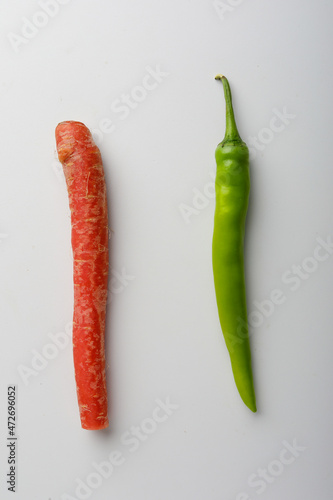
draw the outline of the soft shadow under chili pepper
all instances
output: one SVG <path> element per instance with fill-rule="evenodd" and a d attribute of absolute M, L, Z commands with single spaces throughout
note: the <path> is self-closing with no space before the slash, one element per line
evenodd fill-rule
<path fill-rule="evenodd" d="M 226 103 L 226 130 L 224 140 L 217 146 L 215 154 L 217 169 L 215 186 L 216 194 L 216 202 L 212 251 L 213 270 L 216 295 L 219 317 L 226 344 L 229 352 L 235 382 L 242 399 L 251 411 L 256 412 L 256 403 L 252 372 L 247 317 L 243 253 L 245 224 L 250 187 L 249 170 L 249 152 L 247 147 L 240 137 L 236 126 L 232 104 L 231 94 L 228 81 L 223 75 L 218 75 L 214 78 L 222 80 Z"/>

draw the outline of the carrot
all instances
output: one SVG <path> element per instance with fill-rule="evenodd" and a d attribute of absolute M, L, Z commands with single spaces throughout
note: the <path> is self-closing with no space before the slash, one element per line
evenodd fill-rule
<path fill-rule="evenodd" d="M 58 124 L 55 131 L 58 156 L 63 166 L 69 198 L 72 231 L 71 236 L 74 264 L 73 356 L 78 400 L 82 428 L 92 430 L 105 428 L 109 425 L 107 411 L 107 397 L 105 367 L 105 323 L 109 259 L 108 246 L 108 223 L 106 189 L 101 155 L 88 129 L 82 122 L 67 121 Z"/>

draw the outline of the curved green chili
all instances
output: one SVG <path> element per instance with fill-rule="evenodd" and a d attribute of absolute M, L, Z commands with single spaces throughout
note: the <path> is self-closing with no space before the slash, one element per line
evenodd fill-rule
<path fill-rule="evenodd" d="M 254 392 L 247 318 L 243 254 L 245 223 L 250 188 L 249 169 L 249 152 L 247 147 L 240 137 L 236 126 L 232 104 L 231 94 L 228 81 L 223 75 L 218 75 L 214 78 L 222 80 L 226 103 L 226 130 L 224 140 L 217 146 L 215 154 L 217 166 L 215 187 L 216 191 L 216 206 L 215 211 L 212 255 L 214 279 L 218 310 L 221 326 L 229 353 L 236 386 L 243 401 L 252 411 L 256 412 L 255 392 Z"/>

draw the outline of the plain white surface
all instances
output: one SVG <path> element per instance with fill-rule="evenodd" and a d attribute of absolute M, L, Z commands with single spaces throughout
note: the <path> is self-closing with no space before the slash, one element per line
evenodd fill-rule
<path fill-rule="evenodd" d="M 318 250 L 318 237 L 325 241 L 333 238 L 332 173 L 332 4 L 328 1 L 224 1 L 217 8 L 212 1 L 64 1 L 46 17 L 39 2 L 21 1 L 0 3 L 1 55 L 0 60 L 1 138 L 0 225 L 0 320 L 1 324 L 0 403 L 0 498 L 13 498 L 6 485 L 7 461 L 7 384 L 16 383 L 18 388 L 17 500 L 115 499 L 167 500 L 242 500 L 294 498 L 330 500 L 332 493 L 332 338 L 333 250 Z M 107 351 L 111 425 L 108 431 L 91 432 L 80 429 L 70 343 L 24 382 L 19 366 L 33 369 L 34 354 L 46 352 L 52 334 L 66 331 L 72 316 L 72 272 L 69 213 L 67 193 L 55 152 L 54 130 L 59 120 L 81 120 L 96 133 L 102 122 L 114 127 L 112 132 L 97 135 L 106 170 L 112 230 L 112 282 L 107 327 Z M 258 413 L 251 415 L 237 394 L 216 310 L 211 263 L 211 246 L 214 206 L 211 190 L 215 169 L 214 150 L 224 133 L 224 101 L 221 83 L 213 80 L 221 71 L 230 79 L 238 128 L 244 140 L 256 143 L 251 163 L 252 186 L 246 237 L 246 270 L 249 313 L 261 324 L 250 329 Z M 107 479 L 94 475 L 93 462 L 102 463 L 117 449 L 124 460 Z M 268 299 L 275 289 L 285 299 L 264 319 L 258 315 L 258 304 Z M 150 419 L 158 403 L 167 399 L 179 407 L 155 426 Z M 140 101 L 121 113 L 117 102 L 132 92 Z M 127 443 L 134 426 L 144 425 L 144 441 Z M 155 85 L 146 75 L 157 66 L 166 74 Z M 80 480 L 102 484 L 74 492 Z M 144 93 L 136 88 L 144 81 L 155 88 Z M 45 25 L 31 32 L 25 19 Z M 186 224 L 183 206 L 194 208 Z M 283 451 L 294 443 L 303 450 Z M 292 117 L 274 120 L 283 111 Z"/>

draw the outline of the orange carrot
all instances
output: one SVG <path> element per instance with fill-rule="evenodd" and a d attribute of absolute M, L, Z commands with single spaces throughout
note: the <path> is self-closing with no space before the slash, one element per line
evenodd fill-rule
<path fill-rule="evenodd" d="M 67 121 L 59 124 L 55 131 L 58 156 L 63 166 L 69 197 L 72 231 L 71 235 L 74 263 L 74 304 L 73 327 L 73 354 L 78 401 L 82 428 L 92 430 L 105 428 L 109 425 L 107 411 L 107 398 L 105 368 L 105 323 L 109 259 L 108 246 L 108 223 L 106 189 L 102 161 L 99 149 L 95 144 L 87 127 L 79 122 Z"/>

